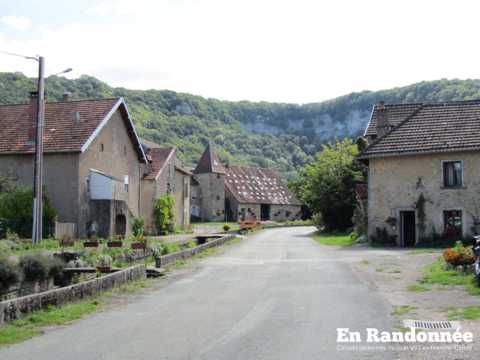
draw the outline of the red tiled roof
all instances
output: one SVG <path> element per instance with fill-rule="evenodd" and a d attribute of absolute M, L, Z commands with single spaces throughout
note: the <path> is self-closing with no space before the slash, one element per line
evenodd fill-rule
<path fill-rule="evenodd" d="M 385 104 L 385 108 L 388 114 L 388 119 L 391 126 L 396 126 L 402 122 L 406 118 L 413 113 L 423 104 L 419 103 L 406 103 L 404 104 Z M 373 108 L 370 120 L 365 131 L 364 135 L 367 136 L 377 135 L 377 128 L 376 130 L 377 122 L 377 104 Z"/>
<path fill-rule="evenodd" d="M 122 110 L 127 118 L 126 125 L 139 154 L 142 159 L 144 155 L 134 129 L 133 124 L 129 118 L 128 111 L 122 99 L 101 99 L 99 100 L 89 100 L 58 102 L 46 102 L 45 107 L 44 152 L 80 152 L 85 150 L 101 128 L 105 125 L 113 111 L 123 105 Z M 29 104 L 0 105 L 0 154 L 21 153 L 33 153 L 35 149 L 35 135 L 36 103 Z"/>
<path fill-rule="evenodd" d="M 386 156 L 412 154 L 480 150 L 480 100 L 466 101 L 416 105 L 418 109 L 408 116 L 388 133 L 371 144 L 360 154 L 359 158 L 381 157 Z M 387 111 L 387 116 L 391 115 Z"/>
<path fill-rule="evenodd" d="M 230 166 L 225 168 L 226 172 L 225 185 L 229 192 L 241 203 L 273 204 L 284 205 L 303 205 L 283 182 L 275 171 L 263 168 L 242 166 Z"/>
<path fill-rule="evenodd" d="M 209 142 L 196 167 L 194 171 L 195 174 L 208 173 L 225 173 L 225 169 L 224 165 L 220 162 L 219 158 L 215 152 L 213 148 L 213 143 Z"/>
<path fill-rule="evenodd" d="M 171 147 L 165 148 L 151 147 L 147 155 L 151 156 L 150 171 L 147 175 L 145 175 L 144 179 L 151 180 L 155 180 L 158 176 L 166 167 L 166 165 L 169 160 L 175 154 L 175 148 Z"/>

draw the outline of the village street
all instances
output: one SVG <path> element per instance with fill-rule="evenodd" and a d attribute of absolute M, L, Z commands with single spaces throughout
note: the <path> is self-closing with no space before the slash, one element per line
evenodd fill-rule
<path fill-rule="evenodd" d="M 349 264 L 324 252 L 309 236 L 314 231 L 314 227 L 297 227 L 262 231 L 226 249 L 222 254 L 203 259 L 179 271 L 153 288 L 130 298 L 127 302 L 63 328 L 52 329 L 45 334 L 20 344 L 0 350 L 0 359 L 5 360 L 35 359 L 39 360 L 140 359 L 349 359 L 356 358 L 389 359 L 395 356 L 381 351 L 354 353 L 336 350 L 336 328 L 341 327 L 364 332 L 368 326 L 391 331 L 396 321 L 389 315 L 391 310 L 374 289 L 352 270 Z"/>

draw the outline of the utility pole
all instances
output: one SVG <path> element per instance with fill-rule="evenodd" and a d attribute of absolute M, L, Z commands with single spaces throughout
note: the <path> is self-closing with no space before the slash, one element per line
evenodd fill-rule
<path fill-rule="evenodd" d="M 36 129 L 35 156 L 34 173 L 34 180 L 33 213 L 32 242 L 34 244 L 38 244 L 42 241 L 43 227 L 43 145 L 44 123 L 45 112 L 44 65 L 45 59 L 39 55 L 38 60 L 39 67 L 38 82 L 37 110 Z"/>

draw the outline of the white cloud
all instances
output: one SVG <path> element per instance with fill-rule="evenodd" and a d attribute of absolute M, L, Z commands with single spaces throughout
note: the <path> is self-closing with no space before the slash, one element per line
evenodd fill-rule
<path fill-rule="evenodd" d="M 21 16 L 10 15 L 8 16 L 4 16 L 0 19 L 3 23 L 12 28 L 16 30 L 26 30 L 32 27 L 32 23 L 29 17 Z"/>
<path fill-rule="evenodd" d="M 404 0 L 403 6 L 382 0 L 333 0 L 329 1 L 307 0 L 103 0 L 99 6 L 77 12 L 76 22 L 57 25 L 44 23 L 33 32 L 6 32 L 0 39 L 0 50 L 46 56 L 47 73 L 53 73 L 71 66 L 74 70 L 68 77 L 90 74 L 115 86 L 145 89 L 149 88 L 168 89 L 224 99 L 237 100 L 243 99 L 291 102 L 313 102 L 364 89 L 375 90 L 440 78 L 480 78 L 480 48 L 475 46 L 477 17 L 480 7 L 477 2 L 466 2 L 461 6 L 453 6 L 450 1 L 436 0 L 434 11 L 429 1 Z M 5 71 L 22 71 L 35 76 L 35 66 L 28 61 L 0 56 L 0 70 Z"/>

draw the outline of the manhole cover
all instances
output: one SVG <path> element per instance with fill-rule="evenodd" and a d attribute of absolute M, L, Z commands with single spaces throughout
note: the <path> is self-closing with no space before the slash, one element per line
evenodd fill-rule
<path fill-rule="evenodd" d="M 414 320 L 403 320 L 404 326 L 410 328 L 429 330 L 455 330 L 460 328 L 459 322 L 453 321 L 436 321 Z"/>

